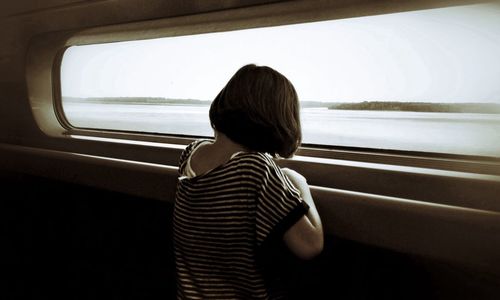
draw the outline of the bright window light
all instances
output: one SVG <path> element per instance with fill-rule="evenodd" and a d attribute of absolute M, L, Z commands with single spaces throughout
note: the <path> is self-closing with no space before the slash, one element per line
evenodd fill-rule
<path fill-rule="evenodd" d="M 500 4 L 479 4 L 365 17 L 156 39 L 69 47 L 64 55 L 61 67 L 61 88 L 63 109 L 68 121 L 76 128 L 113 130 L 194 136 L 214 136 L 207 117 L 210 103 L 238 68 L 249 63 L 270 66 L 285 75 L 295 86 L 302 104 L 303 143 L 307 144 L 492 156 L 500 155 Z"/>

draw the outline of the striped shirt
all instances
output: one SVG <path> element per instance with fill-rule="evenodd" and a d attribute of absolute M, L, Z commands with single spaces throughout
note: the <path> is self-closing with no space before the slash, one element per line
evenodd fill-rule
<path fill-rule="evenodd" d="M 269 155 L 257 152 L 240 152 L 233 155 L 229 161 L 197 177 L 190 168 L 190 157 L 205 140 L 198 140 L 189 145 L 181 155 L 173 221 L 174 233 L 174 246 L 177 276 L 177 299 L 272 299 L 281 298 L 284 294 L 272 272 L 267 272 L 268 260 L 264 259 L 267 249 L 277 241 L 282 241 L 283 234 L 307 212 L 308 206 L 302 200 L 298 191 Z"/>

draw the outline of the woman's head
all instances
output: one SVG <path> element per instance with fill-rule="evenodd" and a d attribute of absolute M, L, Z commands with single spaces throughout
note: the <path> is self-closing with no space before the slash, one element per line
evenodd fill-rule
<path fill-rule="evenodd" d="M 209 115 L 212 127 L 217 131 L 222 133 L 235 142 L 255 151 L 267 152 L 274 156 L 291 157 L 301 143 L 301 132 L 298 97 L 294 88 L 290 81 L 280 73 L 266 66 L 257 66 L 252 64 L 244 66 L 237 71 L 211 104 Z"/>

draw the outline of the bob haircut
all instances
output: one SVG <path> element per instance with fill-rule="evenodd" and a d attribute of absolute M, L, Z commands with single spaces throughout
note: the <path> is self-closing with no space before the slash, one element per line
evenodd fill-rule
<path fill-rule="evenodd" d="M 244 66 L 237 71 L 217 96 L 211 105 L 209 113 L 212 128 L 224 134 L 233 141 L 242 145 L 251 150 L 268 153 L 275 157 L 279 156 L 286 158 L 290 157 L 295 153 L 302 140 L 299 110 L 299 104 L 297 94 L 291 82 L 284 76 L 270 67 L 250 64 Z"/>

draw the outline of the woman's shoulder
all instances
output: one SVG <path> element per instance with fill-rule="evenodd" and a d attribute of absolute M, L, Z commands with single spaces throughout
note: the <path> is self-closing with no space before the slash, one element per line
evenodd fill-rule
<path fill-rule="evenodd" d="M 273 169 L 279 169 L 279 168 L 271 155 L 261 152 L 241 152 L 236 157 L 239 164 L 242 165 L 252 166 L 266 172 Z"/>
<path fill-rule="evenodd" d="M 204 143 L 212 143 L 213 141 L 214 140 L 206 139 L 197 139 L 186 146 L 186 147 L 182 152 L 180 156 L 179 163 L 180 166 L 184 165 L 183 164 L 193 151 L 195 149 L 199 146 Z"/>
<path fill-rule="evenodd" d="M 195 140 L 186 146 L 185 151 L 189 151 L 196 148 L 200 145 L 204 143 L 211 143 L 215 142 L 211 139 L 197 139 Z"/>

